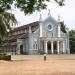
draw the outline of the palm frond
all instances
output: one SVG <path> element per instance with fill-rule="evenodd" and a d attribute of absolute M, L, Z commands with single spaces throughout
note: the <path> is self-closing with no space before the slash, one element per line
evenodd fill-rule
<path fill-rule="evenodd" d="M 14 14 L 12 14 L 8 12 L 1 12 L 0 15 L 0 38 L 1 38 L 6 35 L 8 29 L 11 30 L 10 25 L 12 25 L 12 24 L 17 22 L 16 18 L 15 18 Z"/>

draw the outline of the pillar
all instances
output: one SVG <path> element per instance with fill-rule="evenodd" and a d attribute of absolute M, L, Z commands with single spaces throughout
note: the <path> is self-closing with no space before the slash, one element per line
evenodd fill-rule
<path fill-rule="evenodd" d="M 40 21 L 40 37 L 42 37 L 42 23 Z"/>
<path fill-rule="evenodd" d="M 17 45 L 17 54 L 20 54 L 20 45 Z"/>
<path fill-rule="evenodd" d="M 32 38 L 33 40 L 32 33 L 31 26 L 29 26 L 29 33 L 28 37 L 29 35 L 28 44 L 28 51 L 29 49 L 28 54 L 34 54 L 33 47 L 33 42 Z"/>
<path fill-rule="evenodd" d="M 17 41 L 17 52 L 16 50 L 17 54 L 20 54 L 20 46 L 21 42 L 18 38 Z"/>
<path fill-rule="evenodd" d="M 60 37 L 60 22 L 58 25 L 58 37 Z"/>
<path fill-rule="evenodd" d="M 53 41 L 51 41 L 51 52 L 53 55 Z"/>
<path fill-rule="evenodd" d="M 29 33 L 32 33 L 31 28 L 31 26 L 29 26 Z"/>
<path fill-rule="evenodd" d="M 40 37 L 42 37 L 42 16 L 40 12 L 39 24 L 39 26 L 40 30 L 39 28 L 40 32 Z"/>
<path fill-rule="evenodd" d="M 59 41 L 57 41 L 57 52 L 59 55 Z"/>
<path fill-rule="evenodd" d="M 65 53 L 65 42 L 63 40 L 63 53 Z"/>
<path fill-rule="evenodd" d="M 48 53 L 47 50 L 47 41 L 44 41 L 44 53 L 48 54 L 46 53 Z"/>
<path fill-rule="evenodd" d="M 70 50 L 69 43 L 69 30 L 67 33 L 67 53 L 70 54 Z"/>

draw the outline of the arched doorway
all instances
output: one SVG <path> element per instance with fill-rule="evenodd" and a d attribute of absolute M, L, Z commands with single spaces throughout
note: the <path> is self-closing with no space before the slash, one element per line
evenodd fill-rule
<path fill-rule="evenodd" d="M 23 45 L 20 45 L 20 54 L 23 54 Z"/>
<path fill-rule="evenodd" d="M 54 41 L 53 44 L 54 50 L 54 54 L 57 54 L 57 41 Z"/>
<path fill-rule="evenodd" d="M 49 41 L 48 40 L 47 45 L 48 54 L 51 54 L 51 42 Z"/>

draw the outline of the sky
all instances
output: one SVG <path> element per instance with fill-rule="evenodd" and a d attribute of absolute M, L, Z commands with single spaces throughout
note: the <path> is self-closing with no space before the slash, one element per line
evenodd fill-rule
<path fill-rule="evenodd" d="M 65 6 L 60 7 L 57 3 L 50 2 L 46 4 L 48 5 L 47 8 L 47 9 L 40 11 L 42 12 L 37 12 L 38 11 L 33 12 L 33 14 L 29 15 L 23 15 L 25 14 L 18 9 L 13 8 L 13 10 L 11 12 L 15 14 L 16 18 L 19 23 L 19 27 L 21 25 L 24 25 L 32 22 L 39 21 L 40 15 L 40 13 L 41 13 L 42 17 L 42 19 L 46 19 L 44 18 L 48 17 L 49 10 L 50 8 L 50 12 L 51 16 L 52 16 L 57 20 L 58 20 L 58 16 L 60 16 L 60 19 L 62 22 L 63 20 L 67 28 L 68 27 L 70 29 L 75 29 L 75 0 L 65 0 L 64 4 L 65 2 Z"/>

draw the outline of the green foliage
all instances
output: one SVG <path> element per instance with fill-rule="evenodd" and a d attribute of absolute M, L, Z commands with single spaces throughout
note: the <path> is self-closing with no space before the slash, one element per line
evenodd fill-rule
<path fill-rule="evenodd" d="M 66 33 L 66 28 L 64 22 L 60 22 L 61 26 L 61 31 L 65 33 Z"/>
<path fill-rule="evenodd" d="M 45 9 L 47 5 L 43 2 L 47 0 L 16 0 L 16 5 L 19 9 L 20 7 L 22 11 L 23 10 L 25 14 L 32 13 L 33 11 L 38 10 L 40 11 L 40 9 Z"/>
<path fill-rule="evenodd" d="M 11 4 L 12 4 L 14 0 L 0 0 L 0 9 L 3 10 L 11 9 Z"/>
<path fill-rule="evenodd" d="M 47 6 L 45 2 L 51 2 L 51 0 L 0 0 L 0 13 L 2 11 L 3 12 L 5 10 L 11 9 L 11 5 L 12 5 L 14 1 L 15 7 L 16 7 L 20 8 L 23 12 L 24 11 L 25 14 L 31 13 L 36 10 L 40 11 L 41 9 L 45 9 Z M 64 0 L 52 0 L 59 4 L 59 6 L 63 6 L 64 4 Z"/>
<path fill-rule="evenodd" d="M 15 7 L 17 7 L 21 9 L 23 11 L 24 11 L 25 14 L 29 14 L 27 13 L 31 14 L 31 13 L 36 10 L 40 11 L 42 9 L 46 9 L 47 6 L 45 2 L 52 2 L 49 0 L 4 0 L 0 0 L 0 13 L 2 11 L 3 13 L 3 10 L 7 10 L 11 9 L 11 3 L 12 5 L 14 1 L 15 1 Z M 64 4 L 64 0 L 52 0 L 59 4 L 59 6 L 63 6 Z"/>
<path fill-rule="evenodd" d="M 75 53 L 75 30 L 71 30 L 69 33 L 70 46 L 70 51 L 71 53 Z"/>
<path fill-rule="evenodd" d="M 7 33 L 8 28 L 10 30 L 11 30 L 10 25 L 16 22 L 16 20 L 14 14 L 12 14 L 7 12 L 4 12 L 0 13 L 0 37 L 2 40 L 3 36 L 5 36 Z"/>
<path fill-rule="evenodd" d="M 25 14 L 29 14 L 27 13 L 31 14 L 31 13 L 36 10 L 40 11 L 42 9 L 46 9 L 47 5 L 46 6 L 46 2 L 51 2 L 51 0 L 0 0 L 0 13 L 2 11 L 3 13 L 3 10 L 7 10 L 11 9 L 11 6 L 13 3 L 14 2 L 15 7 L 19 8 L 23 11 L 24 11 Z M 59 6 L 63 6 L 64 4 L 64 0 L 52 0 L 59 4 Z"/>
<path fill-rule="evenodd" d="M 64 1 L 66 0 L 54 0 L 60 5 L 58 6 L 63 6 L 64 5 Z"/>
<path fill-rule="evenodd" d="M 11 30 L 10 29 L 10 24 L 14 24 L 12 23 L 17 22 L 15 18 L 14 14 L 13 14 L 6 12 L 7 10 L 11 9 L 11 4 L 12 4 L 14 0 L 0 0 L 0 40 L 2 40 L 3 36 L 5 36 L 7 33 L 7 29 Z"/>
<path fill-rule="evenodd" d="M 5 11 L 6 10 L 12 9 L 11 8 L 11 4 L 13 4 L 14 0 L 0 0 L 0 13 Z"/>
<path fill-rule="evenodd" d="M 15 3 L 16 7 L 20 8 L 23 12 L 24 11 L 25 14 L 29 14 L 27 13 L 31 14 L 33 11 L 37 10 L 40 11 L 42 9 L 46 9 L 47 6 L 45 2 L 52 2 L 49 0 L 15 0 Z M 59 6 L 63 6 L 64 4 L 64 0 L 52 0 L 59 4 Z"/>
<path fill-rule="evenodd" d="M 4 60 L 9 61 L 11 60 L 11 55 L 1 54 L 0 55 L 0 60 Z"/>

